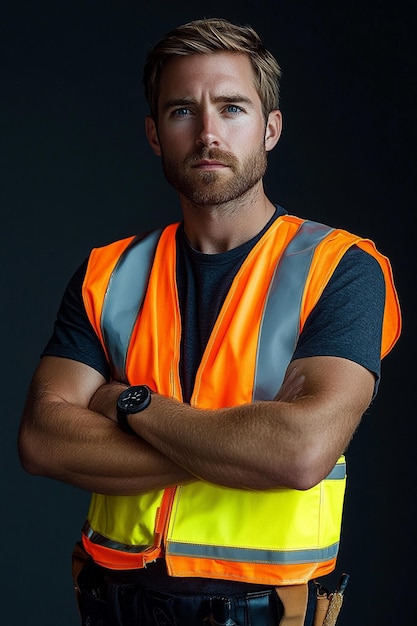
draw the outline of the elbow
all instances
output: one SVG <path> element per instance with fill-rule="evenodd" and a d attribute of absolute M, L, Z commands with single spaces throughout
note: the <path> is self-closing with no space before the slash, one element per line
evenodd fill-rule
<path fill-rule="evenodd" d="M 18 447 L 18 454 L 21 465 L 25 472 L 32 475 L 42 475 L 42 473 L 39 462 L 37 462 L 36 457 L 29 452 L 26 447 L 19 444 Z"/>
<path fill-rule="evenodd" d="M 292 489 L 299 491 L 306 491 L 316 486 L 322 479 L 321 477 L 319 478 L 312 468 L 306 468 L 305 470 L 299 471 L 293 475 L 290 479 L 291 484 L 288 486 Z"/>
<path fill-rule="evenodd" d="M 21 428 L 19 432 L 17 446 L 20 463 L 25 472 L 32 475 L 39 476 L 47 476 L 48 474 L 45 468 L 45 464 L 41 459 L 45 457 L 44 451 L 42 451 L 38 445 L 34 442 L 33 437 L 28 434 L 24 428 Z"/>
<path fill-rule="evenodd" d="M 307 451 L 305 449 L 302 454 L 299 453 L 294 456 L 293 460 L 288 466 L 285 479 L 285 486 L 298 491 L 306 491 L 313 488 L 323 480 L 330 472 L 335 463 L 329 462 L 321 448 L 313 448 Z"/>
<path fill-rule="evenodd" d="M 19 450 L 19 455 L 20 463 L 25 472 L 31 475 L 38 476 L 44 475 L 40 468 L 39 465 L 26 455 L 22 454 Z"/>
<path fill-rule="evenodd" d="M 31 475 L 36 476 L 48 476 L 48 474 L 45 470 L 45 468 L 34 455 L 28 454 L 26 450 L 19 448 L 18 452 L 20 463 L 25 472 Z"/>

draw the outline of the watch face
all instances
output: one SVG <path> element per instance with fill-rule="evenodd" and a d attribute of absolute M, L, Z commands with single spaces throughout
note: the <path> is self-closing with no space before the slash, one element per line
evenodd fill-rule
<path fill-rule="evenodd" d="M 134 413 L 142 410 L 147 407 L 150 402 L 150 389 L 144 385 L 139 386 L 134 386 L 127 389 L 120 394 L 118 401 L 118 406 L 124 413 Z"/>

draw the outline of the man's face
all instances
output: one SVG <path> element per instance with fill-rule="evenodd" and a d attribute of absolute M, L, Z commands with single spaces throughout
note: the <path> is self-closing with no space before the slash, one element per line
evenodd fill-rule
<path fill-rule="evenodd" d="M 221 204 L 239 198 L 261 180 L 265 172 L 267 161 L 267 140 L 268 126 L 265 122 L 260 99 L 254 85 L 254 77 L 249 58 L 244 54 L 222 53 L 195 55 L 175 59 L 169 62 L 162 72 L 157 129 L 152 120 L 148 120 L 148 137 L 155 152 L 161 156 L 164 172 L 169 183 L 182 195 L 193 203 L 204 206 Z"/>

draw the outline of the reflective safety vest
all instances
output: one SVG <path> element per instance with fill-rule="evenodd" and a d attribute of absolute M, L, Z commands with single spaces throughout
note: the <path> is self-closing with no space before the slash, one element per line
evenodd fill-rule
<path fill-rule="evenodd" d="M 138 569 L 159 557 L 165 557 L 169 575 L 206 577 L 277 585 L 302 583 L 333 571 L 338 551 L 346 477 L 345 458 L 341 457 L 332 472 L 320 483 L 307 491 L 279 488 L 262 491 L 249 491 L 224 487 L 200 481 L 132 496 L 93 494 L 83 533 L 84 547 L 97 563 L 111 569 Z M 385 277 L 386 297 L 381 356 L 387 354 L 397 340 L 400 330 L 400 311 L 388 260 L 378 252 L 372 242 L 340 230 L 287 215 L 278 218 L 255 245 L 237 272 L 214 326 L 196 375 L 191 406 L 214 409 L 274 398 L 280 386 L 306 319 L 315 305 L 344 253 L 354 244 L 377 258 Z M 181 321 L 176 282 L 176 223 L 162 230 L 122 240 L 92 251 L 83 286 L 83 299 L 88 316 L 107 354 L 115 379 L 134 384 L 146 384 L 159 393 L 182 401 L 179 367 L 181 338 Z"/>

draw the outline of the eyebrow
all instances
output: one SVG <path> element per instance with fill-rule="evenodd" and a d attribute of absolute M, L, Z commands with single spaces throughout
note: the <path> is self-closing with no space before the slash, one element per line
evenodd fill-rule
<path fill-rule="evenodd" d="M 249 98 L 240 94 L 233 94 L 229 95 L 222 95 L 216 96 L 213 100 L 214 103 L 229 103 L 234 104 L 241 103 L 253 107 L 253 101 Z M 179 98 L 167 100 L 163 107 L 164 111 L 174 107 L 188 106 L 196 104 L 196 100 L 192 98 Z"/>

